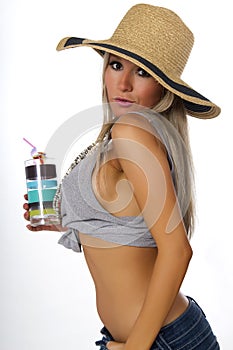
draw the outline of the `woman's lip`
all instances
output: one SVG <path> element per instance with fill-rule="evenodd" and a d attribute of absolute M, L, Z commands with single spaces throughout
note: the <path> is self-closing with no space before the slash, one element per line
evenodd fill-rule
<path fill-rule="evenodd" d="M 119 97 L 115 97 L 117 98 L 114 98 L 114 102 L 120 105 L 125 107 L 130 106 L 135 102 L 124 98 Z"/>

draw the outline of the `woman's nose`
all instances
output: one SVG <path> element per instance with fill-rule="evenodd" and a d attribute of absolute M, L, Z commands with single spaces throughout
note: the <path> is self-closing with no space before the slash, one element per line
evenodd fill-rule
<path fill-rule="evenodd" d="M 119 89 L 122 91 L 132 91 L 133 89 L 133 80 L 132 73 L 130 72 L 122 72 L 121 76 L 119 78 Z"/>

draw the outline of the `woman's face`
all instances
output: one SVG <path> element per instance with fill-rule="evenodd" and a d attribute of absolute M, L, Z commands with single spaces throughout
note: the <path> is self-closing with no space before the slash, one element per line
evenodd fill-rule
<path fill-rule="evenodd" d="M 108 100 L 115 115 L 118 116 L 131 110 L 131 109 L 135 109 L 135 105 L 152 108 L 160 101 L 163 91 L 163 87 L 151 76 L 144 70 L 133 63 L 127 60 L 114 55 L 110 54 L 108 64 L 104 76 L 104 81 L 106 88 Z"/>

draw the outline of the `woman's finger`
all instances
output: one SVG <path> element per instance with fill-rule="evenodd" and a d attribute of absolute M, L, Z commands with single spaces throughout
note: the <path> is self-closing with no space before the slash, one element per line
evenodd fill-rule
<path fill-rule="evenodd" d="M 28 221 L 30 219 L 30 215 L 28 209 L 25 213 L 24 211 L 24 219 Z"/>
<path fill-rule="evenodd" d="M 125 346 L 125 343 L 121 343 L 113 341 L 111 341 L 107 343 L 106 346 L 108 350 L 124 350 Z"/>
<path fill-rule="evenodd" d="M 29 210 L 29 206 L 28 203 L 24 203 L 23 205 L 23 209 L 28 210 Z"/>

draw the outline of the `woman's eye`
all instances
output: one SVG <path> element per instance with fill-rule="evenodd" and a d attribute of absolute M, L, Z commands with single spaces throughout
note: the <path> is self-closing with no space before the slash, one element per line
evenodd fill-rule
<path fill-rule="evenodd" d="M 108 64 L 115 70 L 120 70 L 122 68 L 122 64 L 121 63 L 116 61 L 113 61 Z"/>
<path fill-rule="evenodd" d="M 138 71 L 138 75 L 142 77 L 151 77 L 151 75 L 144 70 L 145 69 L 139 68 Z"/>

